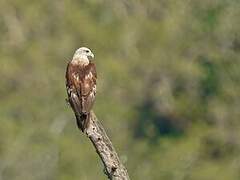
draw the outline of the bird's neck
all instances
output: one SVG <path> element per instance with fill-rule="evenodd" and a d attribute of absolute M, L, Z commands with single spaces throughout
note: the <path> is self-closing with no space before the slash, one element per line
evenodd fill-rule
<path fill-rule="evenodd" d="M 83 55 L 80 55 L 76 57 L 73 57 L 72 62 L 73 64 L 80 65 L 84 65 L 85 66 L 89 64 L 90 62 L 87 56 Z"/>

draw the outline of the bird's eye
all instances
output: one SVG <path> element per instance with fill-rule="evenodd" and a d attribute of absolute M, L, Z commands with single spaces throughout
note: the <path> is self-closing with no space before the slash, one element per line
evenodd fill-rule
<path fill-rule="evenodd" d="M 89 50 L 86 50 L 86 53 L 89 53 Z"/>

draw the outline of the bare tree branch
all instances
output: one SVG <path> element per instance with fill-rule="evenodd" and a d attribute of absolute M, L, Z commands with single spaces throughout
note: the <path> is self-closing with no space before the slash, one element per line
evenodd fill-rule
<path fill-rule="evenodd" d="M 91 141 L 95 148 L 97 153 L 101 159 L 104 165 L 105 169 L 105 173 L 108 177 L 111 180 L 128 180 L 130 179 L 128 175 L 127 170 L 124 166 L 120 161 L 118 156 L 112 144 L 99 120 L 97 118 L 93 111 L 91 111 L 90 116 L 90 123 L 88 128 L 85 133 Z M 77 118 L 79 117 L 77 115 L 76 118 L 77 122 L 81 121 L 82 120 Z"/>

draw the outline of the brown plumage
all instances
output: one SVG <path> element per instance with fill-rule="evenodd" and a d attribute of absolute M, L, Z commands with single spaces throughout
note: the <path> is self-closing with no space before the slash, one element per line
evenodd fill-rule
<path fill-rule="evenodd" d="M 75 114 L 77 120 L 77 124 L 80 129 L 84 132 L 88 127 L 90 118 L 90 112 L 93 106 L 95 100 L 96 90 L 96 84 L 97 76 L 95 64 L 88 60 L 88 56 L 94 57 L 94 56 L 91 51 L 87 48 L 81 48 L 76 51 L 76 52 L 73 58 L 68 64 L 66 74 L 66 84 L 68 97 L 68 101 L 70 104 Z"/>

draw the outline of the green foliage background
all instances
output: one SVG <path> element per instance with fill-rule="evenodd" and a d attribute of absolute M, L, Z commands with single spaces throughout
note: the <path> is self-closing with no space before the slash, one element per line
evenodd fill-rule
<path fill-rule="evenodd" d="M 21 0 L 0 0 L 0 180 L 50 180 L 105 179 L 102 165 L 89 141 L 77 130 L 72 110 L 65 104 L 65 69 L 75 50 L 81 46 L 88 46 L 94 51 L 98 74 L 98 90 L 97 99 L 94 109 L 97 115 L 102 121 L 132 179 L 171 180 L 234 180 L 240 179 L 240 71 L 240 22 L 240 2 L 236 0 L 148 0 L 124 0 L 120 1 L 102 0 L 45 0 L 39 1 Z"/>

